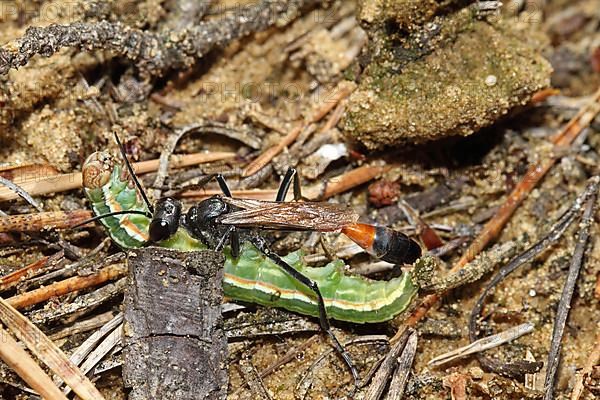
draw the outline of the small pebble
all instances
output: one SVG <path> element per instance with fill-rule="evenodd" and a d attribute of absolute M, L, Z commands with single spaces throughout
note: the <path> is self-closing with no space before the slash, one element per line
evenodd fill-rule
<path fill-rule="evenodd" d="M 529 291 L 529 295 L 530 297 L 534 297 L 538 294 L 537 293 L 534 289 L 530 289 Z"/>
<path fill-rule="evenodd" d="M 497 77 L 494 75 L 488 75 L 485 79 L 485 83 L 487 86 L 492 87 L 496 85 L 497 81 Z"/>
<path fill-rule="evenodd" d="M 476 380 L 478 380 L 482 379 L 484 375 L 484 371 L 481 368 L 477 367 L 473 367 L 469 369 L 469 372 L 472 378 Z"/>

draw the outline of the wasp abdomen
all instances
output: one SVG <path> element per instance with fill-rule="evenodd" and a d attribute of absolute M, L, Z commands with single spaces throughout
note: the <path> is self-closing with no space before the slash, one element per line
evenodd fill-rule
<path fill-rule="evenodd" d="M 417 243 L 402 233 L 386 227 L 375 226 L 367 224 L 357 223 L 342 228 L 342 232 L 368 252 L 380 259 L 391 263 L 398 264 L 412 263 L 421 256 L 421 248 Z"/>
<path fill-rule="evenodd" d="M 396 264 L 412 263 L 418 259 L 421 255 L 421 248 L 416 242 L 400 232 L 384 227 L 375 227 L 375 237 L 372 246 L 373 253 L 379 258 L 385 261 Z"/>

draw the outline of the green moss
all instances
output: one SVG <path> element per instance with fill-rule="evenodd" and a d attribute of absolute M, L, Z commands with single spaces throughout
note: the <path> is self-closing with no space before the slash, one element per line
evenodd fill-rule
<path fill-rule="evenodd" d="M 449 15 L 436 17 L 420 30 L 403 37 L 380 26 L 369 32 L 371 54 L 376 54 L 363 72 L 359 87 L 351 96 L 343 124 L 343 128 L 347 135 L 373 149 L 408 142 L 421 142 L 452 135 L 467 135 L 494 122 L 514 106 L 525 103 L 533 93 L 547 86 L 551 69 L 538 50 L 544 39 L 538 33 L 519 29 L 514 20 L 501 20 L 493 23 L 476 19 L 471 9 L 465 8 Z"/>

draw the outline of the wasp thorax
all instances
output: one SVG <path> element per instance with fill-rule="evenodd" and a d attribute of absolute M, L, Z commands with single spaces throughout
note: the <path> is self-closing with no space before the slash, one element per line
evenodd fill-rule
<path fill-rule="evenodd" d="M 215 196 L 201 202 L 197 205 L 190 208 L 185 217 L 186 225 L 201 230 L 208 228 L 215 224 L 217 218 L 229 211 L 228 205 L 219 197 Z"/>
<path fill-rule="evenodd" d="M 167 197 L 159 200 L 155 206 L 155 210 L 149 229 L 149 234 L 151 242 L 158 242 L 166 239 L 173 235 L 178 230 L 181 213 L 181 203 L 175 199 Z"/>

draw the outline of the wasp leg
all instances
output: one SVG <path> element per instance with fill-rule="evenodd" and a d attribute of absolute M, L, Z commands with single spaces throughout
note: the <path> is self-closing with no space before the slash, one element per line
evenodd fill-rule
<path fill-rule="evenodd" d="M 289 167 L 281 183 L 276 197 L 276 201 L 279 202 L 285 201 L 290 185 L 293 183 L 294 200 L 298 201 L 299 200 L 303 199 L 301 192 L 300 178 L 296 169 L 292 167 Z"/>
<path fill-rule="evenodd" d="M 217 181 L 221 190 L 226 197 L 232 197 L 232 194 L 222 174 L 217 174 L 215 178 Z"/>
<path fill-rule="evenodd" d="M 327 315 L 324 301 L 319 288 L 317 284 L 309 278 L 304 275 L 291 266 L 278 255 L 271 250 L 265 240 L 261 237 L 251 237 L 250 242 L 255 246 L 288 274 L 312 290 L 316 294 L 318 299 L 319 317 L 321 329 L 326 332 L 332 341 L 335 348 L 351 371 L 357 389 L 360 385 L 360 380 L 357 369 L 354 365 L 350 356 L 341 344 L 331 329 Z"/>
<path fill-rule="evenodd" d="M 210 242 L 206 236 L 203 232 L 199 230 L 194 228 L 183 222 L 183 218 L 180 224 L 192 237 L 198 240 L 204 244 L 205 246 L 210 247 Z"/>
<path fill-rule="evenodd" d="M 192 185 L 188 185 L 183 189 L 177 191 L 176 193 L 180 193 L 185 190 L 189 190 L 200 189 L 204 188 L 206 184 L 210 182 L 214 179 L 216 180 L 221 190 L 226 197 L 232 197 L 232 194 L 222 174 L 212 174 L 204 177 L 197 183 Z"/>
<path fill-rule="evenodd" d="M 237 232 L 235 226 L 229 226 L 225 233 L 222 235 L 214 249 L 216 251 L 221 251 L 227 243 L 234 233 L 232 232 Z M 237 251 L 239 256 L 239 237 L 238 240 L 238 247 Z"/>
<path fill-rule="evenodd" d="M 238 259 L 240 252 L 240 240 L 239 233 L 235 226 L 232 226 L 233 229 L 231 231 L 230 238 L 231 254 L 234 259 Z"/>

